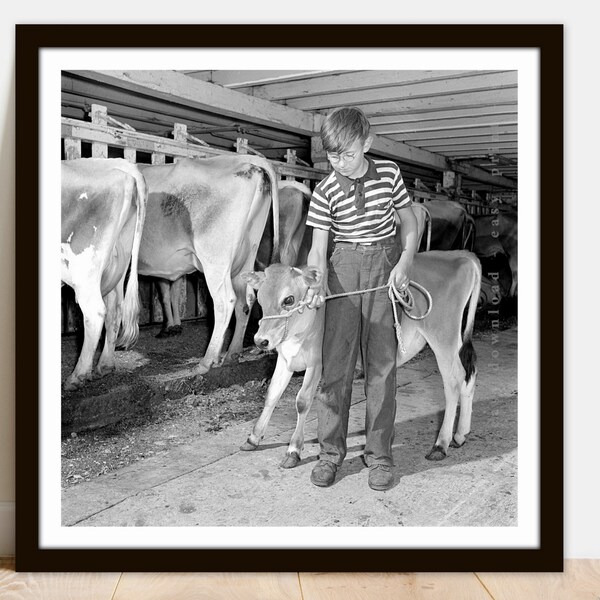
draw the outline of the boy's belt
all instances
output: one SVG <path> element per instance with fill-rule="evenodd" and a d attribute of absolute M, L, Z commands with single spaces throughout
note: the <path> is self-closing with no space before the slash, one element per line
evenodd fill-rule
<path fill-rule="evenodd" d="M 372 242 L 351 242 L 339 241 L 335 243 L 336 246 L 340 246 L 349 247 L 355 248 L 359 246 L 388 246 L 395 241 L 393 237 L 390 237 L 383 240 L 376 241 Z"/>

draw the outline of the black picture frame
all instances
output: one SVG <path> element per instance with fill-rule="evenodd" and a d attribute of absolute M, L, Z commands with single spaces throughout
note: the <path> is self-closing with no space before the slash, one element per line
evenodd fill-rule
<path fill-rule="evenodd" d="M 563 571 L 563 366 L 562 362 L 563 330 L 562 299 L 563 255 L 563 26 L 557 25 L 276 25 L 16 25 L 16 190 L 17 194 L 16 217 L 16 321 L 20 328 L 16 343 L 17 369 L 17 474 L 16 567 L 20 571 L 323 571 Z M 529 549 L 285 549 L 198 549 L 45 549 L 40 547 L 39 435 L 40 427 L 39 387 L 39 286 L 39 203 L 40 167 L 36 141 L 39 137 L 40 50 L 48 48 L 129 48 L 254 47 L 275 48 L 316 47 L 324 48 L 539 48 L 540 98 L 540 262 L 539 269 L 540 308 L 540 420 L 540 546 Z"/>

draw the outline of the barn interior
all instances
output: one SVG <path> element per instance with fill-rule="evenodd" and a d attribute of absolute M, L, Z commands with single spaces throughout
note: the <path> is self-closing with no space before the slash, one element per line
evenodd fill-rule
<path fill-rule="evenodd" d="M 63 71 L 61 84 L 62 158 L 81 156 L 124 157 L 139 163 L 173 162 L 177 155 L 199 156 L 222 152 L 260 153 L 275 164 L 281 177 L 296 178 L 312 186 L 330 170 L 318 134 L 324 115 L 337 106 L 359 106 L 371 123 L 375 137 L 370 156 L 395 160 L 415 201 L 450 200 L 460 202 L 471 215 L 488 214 L 492 205 L 507 211 L 516 211 L 518 199 L 517 71 L 429 70 L 312 71 L 282 70 L 91 71 Z M 153 322 L 160 317 L 160 309 L 151 300 L 142 321 Z M 188 316 L 195 317 L 194 301 L 189 301 L 187 309 Z M 65 332 L 72 331 L 71 318 L 65 313 Z M 198 284 L 191 283 L 190 294 Z"/>

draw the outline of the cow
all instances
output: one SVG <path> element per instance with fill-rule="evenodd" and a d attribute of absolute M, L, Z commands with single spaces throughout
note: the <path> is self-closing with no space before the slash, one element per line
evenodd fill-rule
<path fill-rule="evenodd" d="M 70 391 L 82 387 L 92 376 L 100 377 L 115 369 L 114 345 L 129 347 L 137 341 L 139 304 L 137 271 L 138 257 L 146 210 L 147 194 L 145 180 L 136 166 L 122 159 L 76 159 L 61 162 L 61 282 L 74 288 L 76 300 L 82 311 L 84 323 L 84 342 L 76 366 L 64 383 L 64 389 Z M 106 332 L 104 346 L 93 375 L 92 370 L 94 356 L 104 324 Z M 130 269 L 125 292 L 125 279 L 129 265 Z"/>
<path fill-rule="evenodd" d="M 482 261 L 501 255 L 506 257 L 511 273 L 511 281 L 508 296 L 513 297 L 517 295 L 518 281 L 518 229 L 516 212 L 502 212 L 497 208 L 493 208 L 490 215 L 476 216 L 475 221 L 475 238 L 474 251 Z"/>
<path fill-rule="evenodd" d="M 403 311 L 400 321 L 404 351 L 399 344 L 397 360 L 398 367 L 411 359 L 428 344 L 434 352 L 443 381 L 446 404 L 444 419 L 435 444 L 425 458 L 439 461 L 447 456 L 449 446 L 458 447 L 463 445 L 470 430 L 472 406 L 477 371 L 475 352 L 471 341 L 481 279 L 481 268 L 477 256 L 467 251 L 431 251 L 415 254 L 411 279 L 427 288 L 433 300 L 430 314 L 421 320 L 412 320 Z M 323 275 L 317 268 L 308 266 L 302 269 L 277 264 L 269 267 L 263 272 L 249 272 L 242 275 L 247 283 L 258 290 L 258 299 L 265 315 L 281 318 L 263 319 L 254 341 L 261 349 L 278 351 L 277 363 L 266 395 L 264 408 L 246 442 L 241 446 L 242 450 L 255 450 L 263 437 L 273 410 L 295 371 L 305 370 L 303 382 L 296 398 L 297 423 L 281 467 L 292 468 L 299 463 L 304 441 L 304 425 L 322 373 L 322 344 L 325 310 L 303 309 L 302 304 L 308 288 L 319 283 Z M 414 313 L 421 315 L 428 309 L 425 297 L 416 291 Z M 459 400 L 461 407 L 457 429 L 453 436 L 453 427 Z M 460 334 L 465 307 L 467 311 L 464 333 Z"/>
<path fill-rule="evenodd" d="M 451 250 L 462 249 L 473 250 L 473 246 L 475 231 L 473 218 L 460 203 L 449 200 L 429 200 L 417 205 L 424 207 L 429 212 L 431 221 L 428 245 L 424 250 Z M 421 244 L 421 249 L 425 245 Z"/>
<path fill-rule="evenodd" d="M 280 245 L 279 258 L 283 264 L 296 265 L 300 261 L 306 261 L 312 238 L 311 231 L 307 229 L 305 224 L 311 192 L 307 186 L 294 180 L 280 180 L 278 184 L 279 196 L 279 233 Z M 170 293 L 166 293 L 170 282 L 159 280 L 159 287 L 164 286 L 165 290 L 161 294 L 161 303 L 163 307 L 163 327 L 156 337 L 162 338 L 180 334 L 182 330 L 179 309 L 179 300 L 184 276 L 170 284 Z M 273 223 L 271 210 L 257 253 L 255 268 L 263 270 L 272 262 L 274 248 L 273 243 Z M 208 315 L 208 309 L 204 299 L 198 298 L 198 315 L 203 316 Z M 255 296 L 252 290 L 247 290 L 245 303 L 251 311 L 255 300 Z M 260 317 L 251 312 L 251 319 L 256 323 Z"/>
<path fill-rule="evenodd" d="M 146 223 L 140 249 L 139 274 L 161 279 L 159 286 L 164 307 L 172 307 L 173 314 L 167 313 L 165 321 L 180 324 L 178 312 L 178 295 L 171 284 L 187 274 L 197 271 L 203 272 L 214 304 L 214 327 L 207 351 L 194 370 L 200 376 L 220 361 L 220 354 L 227 326 L 235 309 L 236 324 L 235 331 L 224 361 L 229 361 L 235 353 L 241 351 L 244 332 L 247 324 L 246 285 L 239 277 L 240 273 L 253 268 L 259 245 L 271 206 L 274 214 L 274 246 L 277 252 L 279 245 L 279 207 L 276 175 L 270 163 L 262 157 L 247 155 L 230 154 L 201 159 L 182 159 L 172 164 L 140 166 L 148 187 L 148 207 Z"/>

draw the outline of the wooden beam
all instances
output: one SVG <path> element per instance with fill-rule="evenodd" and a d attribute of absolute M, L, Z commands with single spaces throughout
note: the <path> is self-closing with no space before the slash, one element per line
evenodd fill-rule
<path fill-rule="evenodd" d="M 516 142 L 490 142 L 480 143 L 460 144 L 441 146 L 442 145 L 432 146 L 432 145 L 426 147 L 432 152 L 443 152 L 444 156 L 448 156 L 452 153 L 473 154 L 478 156 L 496 154 L 501 154 L 505 151 L 517 151 L 517 143 Z"/>
<path fill-rule="evenodd" d="M 287 100 L 286 105 L 303 110 L 327 110 L 341 106 L 360 106 L 369 117 L 380 114 L 399 113 L 415 110 L 436 110 L 461 107 L 492 105 L 498 102 L 517 102 L 517 85 L 509 87 L 502 87 L 494 89 L 475 90 L 463 93 L 438 95 L 432 93 L 415 96 L 399 94 L 397 89 L 394 94 L 381 95 L 377 94 L 367 94 L 363 92 L 348 92 Z"/>
<path fill-rule="evenodd" d="M 450 132 L 462 129 L 480 129 L 484 130 L 497 127 L 501 128 L 506 127 L 517 127 L 518 123 L 516 114 L 512 117 L 505 115 L 501 116 L 473 117 L 468 117 L 453 119 L 415 121 L 410 123 L 400 123 L 392 125 L 376 126 L 372 126 L 372 130 L 379 135 L 393 135 L 398 134 L 407 135 L 413 133 L 436 132 Z"/>
<path fill-rule="evenodd" d="M 120 70 L 110 71 L 70 71 L 77 75 L 142 94 L 160 98 L 180 105 L 184 105 L 226 116 L 298 133 L 311 134 L 318 130 L 321 121 L 315 116 L 293 108 L 276 104 L 202 81 L 174 71 Z"/>
<path fill-rule="evenodd" d="M 223 86 L 231 89 L 266 84 L 273 82 L 294 81 L 300 79 L 311 79 L 332 73 L 337 73 L 341 71 L 276 70 L 214 70 L 197 72 L 191 71 L 183 71 L 187 76 Z"/>
<path fill-rule="evenodd" d="M 354 91 L 380 89 L 386 87 L 443 80 L 459 76 L 478 75 L 482 72 L 474 71 L 439 71 L 393 70 L 361 70 L 363 71 L 344 72 L 333 75 L 328 75 L 315 79 L 295 81 L 266 83 L 252 87 L 252 95 L 270 100 L 279 100 L 339 92 L 341 90 L 350 90 Z"/>
<path fill-rule="evenodd" d="M 447 107 L 443 109 L 421 112 L 412 112 L 408 113 L 374 116 L 370 117 L 371 127 L 390 126 L 398 124 L 421 123 L 440 120 L 440 121 L 460 119 L 465 117 L 471 119 L 492 116 L 510 116 L 510 118 L 517 118 L 518 106 L 516 100 L 511 102 L 480 106 L 463 108 L 459 107 Z"/>
<path fill-rule="evenodd" d="M 414 147 L 375 135 L 371 149 L 373 153 L 392 160 L 400 160 L 419 165 L 427 166 L 438 171 L 443 171 L 447 169 L 448 165 L 445 157 Z"/>
<path fill-rule="evenodd" d="M 518 186 L 515 181 L 499 176 L 493 176 L 483 169 L 464 165 L 452 165 L 444 156 L 388 139 L 376 136 L 371 149 L 372 153 L 392 160 L 397 160 L 428 167 L 441 172 L 451 169 L 456 171 L 471 179 L 494 186 L 514 189 Z"/>
<path fill-rule="evenodd" d="M 432 141 L 459 139 L 465 138 L 482 139 L 480 138 L 492 139 L 492 136 L 517 136 L 517 125 L 515 125 L 499 127 L 493 126 L 488 126 L 480 128 L 474 127 L 433 131 L 418 131 L 404 132 L 398 135 L 387 135 L 392 139 L 409 143 L 415 141 L 434 140 Z"/>

